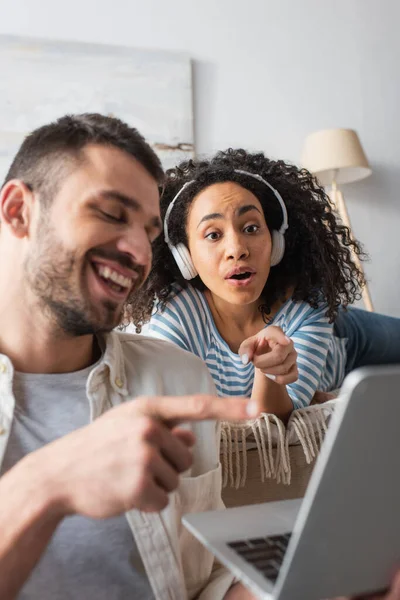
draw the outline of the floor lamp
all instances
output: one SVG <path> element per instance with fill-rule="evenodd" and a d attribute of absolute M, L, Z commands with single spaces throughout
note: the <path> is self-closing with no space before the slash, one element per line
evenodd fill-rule
<path fill-rule="evenodd" d="M 307 137 L 304 144 L 302 155 L 302 165 L 311 172 L 316 175 L 320 183 L 325 186 L 331 186 L 329 196 L 343 223 L 352 231 L 351 225 L 343 194 L 338 187 L 339 184 L 355 182 L 371 175 L 371 170 L 357 134 L 354 130 L 346 129 L 331 129 L 314 132 Z M 367 283 L 366 282 L 362 292 L 363 303 L 368 311 L 374 310 Z M 353 253 L 354 261 L 364 275 L 364 270 L 357 255 Z"/>

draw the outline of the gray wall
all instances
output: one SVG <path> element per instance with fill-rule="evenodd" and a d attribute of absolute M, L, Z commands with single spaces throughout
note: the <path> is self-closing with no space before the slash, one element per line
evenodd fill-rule
<path fill-rule="evenodd" d="M 271 156 L 298 162 L 304 137 L 308 132 L 327 127 L 351 127 L 358 131 L 373 169 L 373 175 L 364 181 L 346 186 L 344 190 L 355 233 L 370 253 L 371 261 L 365 265 L 376 310 L 400 316 L 400 165 L 400 122 L 398 114 L 400 95 L 400 37 L 398 31 L 400 19 L 400 5 L 397 0 L 203 0 L 71 0 L 63 3 L 52 0 L 0 0 L 0 33 L 188 51 L 194 60 L 194 97 L 196 146 L 198 153 L 208 153 L 231 145 L 263 150 Z"/>

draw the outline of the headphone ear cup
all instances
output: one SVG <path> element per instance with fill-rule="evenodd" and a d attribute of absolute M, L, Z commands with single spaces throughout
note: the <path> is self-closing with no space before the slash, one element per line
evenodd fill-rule
<path fill-rule="evenodd" d="M 197 272 L 195 268 L 189 251 L 184 244 L 181 243 L 176 246 L 170 246 L 171 252 L 180 271 L 182 275 L 186 280 L 190 280 L 197 276 Z"/>
<path fill-rule="evenodd" d="M 280 263 L 284 255 L 285 249 L 285 241 L 284 234 L 276 230 L 272 230 L 272 244 L 271 257 L 270 262 L 271 266 L 275 266 Z"/>

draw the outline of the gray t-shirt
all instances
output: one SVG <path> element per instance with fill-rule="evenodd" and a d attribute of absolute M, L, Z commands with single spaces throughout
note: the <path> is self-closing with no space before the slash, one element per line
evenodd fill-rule
<path fill-rule="evenodd" d="M 154 598 L 135 543 L 126 519 L 122 516 L 100 521 L 78 516 L 73 516 L 65 519 L 58 527 L 47 549 L 18 597 L 19 600 L 93 600 L 150 600 Z M 44 375 L 15 373 L 14 385 L 16 404 L 13 424 L 1 471 L 1 475 L 14 465 L 25 455 L 62 436 L 89 423 L 89 403 L 86 396 L 86 381 L 92 367 L 75 373 L 55 375 Z"/>

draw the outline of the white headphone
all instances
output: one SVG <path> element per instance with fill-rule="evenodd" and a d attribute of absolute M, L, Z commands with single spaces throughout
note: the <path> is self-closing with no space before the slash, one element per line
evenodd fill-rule
<path fill-rule="evenodd" d="M 187 280 L 195 278 L 198 274 L 193 263 L 189 250 L 182 242 L 174 246 L 169 238 L 168 227 L 168 220 L 175 203 L 184 190 L 196 181 L 192 180 L 185 183 L 170 203 L 166 212 L 164 223 L 164 238 L 183 277 Z M 285 249 L 285 240 L 284 235 L 288 227 L 288 221 L 287 210 L 282 198 L 278 191 L 259 175 L 242 170 L 234 169 L 235 173 L 249 176 L 263 183 L 273 192 L 279 203 L 282 211 L 283 219 L 280 229 L 272 231 L 272 239 L 271 266 L 275 266 L 280 263 L 284 255 Z"/>

